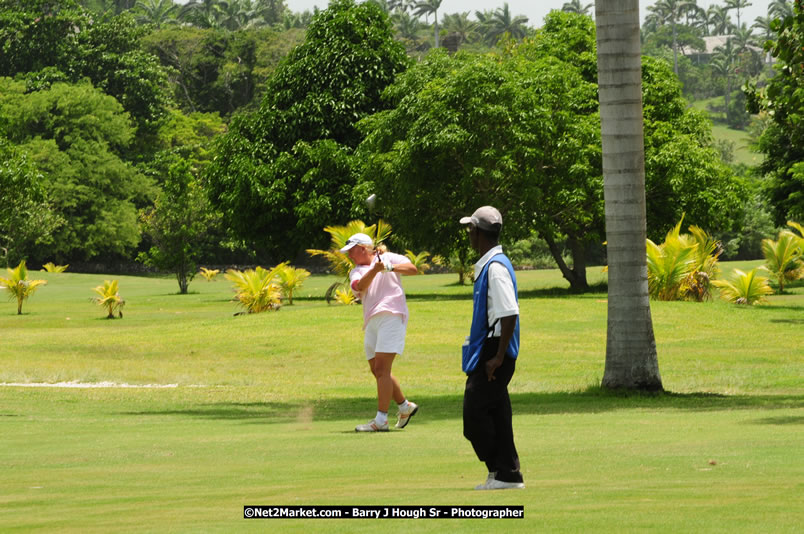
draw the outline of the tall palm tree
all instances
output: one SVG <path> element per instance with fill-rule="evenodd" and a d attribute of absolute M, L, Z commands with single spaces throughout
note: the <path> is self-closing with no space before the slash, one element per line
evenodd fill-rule
<path fill-rule="evenodd" d="M 763 40 L 764 41 L 772 39 L 774 35 L 774 33 L 770 26 L 772 19 L 771 17 L 760 17 L 756 17 L 754 24 L 751 27 L 756 29 L 760 31 L 760 35 Z"/>
<path fill-rule="evenodd" d="M 418 32 L 422 29 L 423 25 L 417 18 L 404 11 L 397 11 L 391 18 L 394 23 L 394 27 L 398 34 L 404 39 L 410 41 L 415 47 L 418 43 Z"/>
<path fill-rule="evenodd" d="M 735 48 L 738 54 L 748 50 L 753 54 L 754 50 L 750 47 L 756 45 L 756 40 L 752 28 L 747 27 L 744 22 L 740 27 L 735 29 L 733 33 L 734 35 L 733 39 Z"/>
<path fill-rule="evenodd" d="M 714 73 L 725 78 L 726 82 L 725 104 L 727 111 L 729 108 L 730 98 L 732 90 L 732 79 L 735 71 L 738 52 L 735 47 L 733 38 L 729 38 L 724 45 L 716 47 L 714 51 L 715 53 L 710 63 Z"/>
<path fill-rule="evenodd" d="M 443 0 L 422 0 L 417 2 L 414 9 L 414 15 L 419 16 L 423 15 L 427 16 L 432 13 L 434 16 L 434 22 L 435 48 L 439 48 L 439 35 L 438 14 L 438 10 L 440 7 Z"/>
<path fill-rule="evenodd" d="M 475 11 L 475 16 L 478 21 L 478 30 L 484 42 L 493 43 L 489 36 L 489 35 L 492 30 L 492 22 L 494 11 L 492 10 L 485 10 L 483 11 Z"/>
<path fill-rule="evenodd" d="M 469 12 L 449 14 L 444 16 L 444 27 L 449 33 L 459 35 L 462 42 L 471 42 L 475 40 L 478 35 L 478 23 L 469 19 Z"/>
<path fill-rule="evenodd" d="M 737 14 L 737 25 L 738 29 L 741 25 L 741 21 L 740 18 L 741 10 L 752 5 L 748 0 L 725 0 L 725 6 L 727 10 L 735 10 Z"/>
<path fill-rule="evenodd" d="M 662 390 L 649 301 L 646 250 L 646 212 L 641 78 L 641 54 L 638 0 L 597 0 L 596 9 L 598 76 L 604 176 L 604 189 L 607 249 L 609 263 L 607 341 L 605 367 L 602 385 L 608 388 Z"/>
<path fill-rule="evenodd" d="M 567 12 L 576 13 L 585 15 L 589 15 L 589 11 L 594 7 L 594 3 L 590 3 L 582 6 L 581 0 L 571 0 L 568 2 L 564 3 L 561 9 L 562 11 Z"/>
<path fill-rule="evenodd" d="M 671 24 L 672 38 L 673 62 L 674 72 L 678 75 L 678 50 L 677 25 L 686 13 L 698 7 L 695 1 L 687 0 L 659 0 L 652 6 L 648 7 L 648 10 L 661 24 Z"/>
<path fill-rule="evenodd" d="M 773 18 L 778 18 L 783 19 L 789 16 L 793 16 L 793 7 L 791 3 L 786 0 L 772 0 L 768 7 L 768 14 Z"/>
<path fill-rule="evenodd" d="M 501 36 L 507 33 L 514 39 L 519 39 L 524 38 L 527 34 L 527 27 L 528 17 L 521 15 L 512 17 L 507 1 L 501 8 L 497 8 L 493 13 L 489 21 L 490 27 L 486 37 L 493 45 Z"/>
<path fill-rule="evenodd" d="M 179 11 L 179 18 L 202 28 L 218 28 L 221 26 L 220 21 L 228 7 L 228 3 L 223 0 L 192 0 Z"/>
<path fill-rule="evenodd" d="M 728 9 L 722 6 L 714 5 L 709 7 L 707 12 L 711 25 L 710 29 L 711 31 L 711 35 L 724 35 L 729 34 L 733 25 L 731 21 Z"/>
<path fill-rule="evenodd" d="M 752 27 L 760 31 L 760 37 L 762 43 L 775 38 L 775 33 L 771 28 L 772 16 L 766 17 L 757 17 Z M 772 65 L 772 56 L 768 53 L 763 53 L 764 57 L 763 62 L 768 66 Z"/>
<path fill-rule="evenodd" d="M 135 6 L 139 13 L 136 18 L 139 23 L 144 24 L 151 24 L 160 29 L 164 24 L 174 24 L 178 21 L 175 17 L 178 11 L 180 6 L 174 3 L 173 0 L 138 0 Z"/>

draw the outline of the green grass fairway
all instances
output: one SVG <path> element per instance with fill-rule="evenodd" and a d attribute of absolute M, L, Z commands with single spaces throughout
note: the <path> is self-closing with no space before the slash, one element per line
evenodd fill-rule
<path fill-rule="evenodd" d="M 710 114 L 713 123 L 712 128 L 712 134 L 715 140 L 725 140 L 734 143 L 734 164 L 744 164 L 751 167 L 755 167 L 762 163 L 764 156 L 760 153 L 752 151 L 750 147 L 750 141 L 747 131 L 743 130 L 732 129 L 725 124 L 725 114 L 715 114 L 708 111 L 707 106 L 711 103 L 715 103 L 721 106 L 724 105 L 724 97 L 716 97 L 711 99 L 695 101 L 692 105 L 693 108 Z"/>
<path fill-rule="evenodd" d="M 296 304 L 272 313 L 236 316 L 228 281 L 193 281 L 190 295 L 178 295 L 174 279 L 116 276 L 126 303 L 123 320 L 105 320 L 103 311 L 89 301 L 93 288 L 111 275 L 30 273 L 49 282 L 16 314 L 16 303 L 0 300 L 0 383 L 113 383 L 119 387 L 0 387 L 0 532 L 400 532 L 799 532 L 804 518 L 804 284 L 756 308 L 742 308 L 718 301 L 700 304 L 652 302 L 652 313 L 665 394 L 653 396 L 603 394 L 596 386 L 602 377 L 606 342 L 606 294 L 568 295 L 557 271 L 519 272 L 523 349 L 511 387 L 516 437 L 527 489 L 481 493 L 471 489 L 485 479 L 485 470 L 462 435 L 460 348 L 471 318 L 471 288 L 457 285 L 454 274 L 405 278 L 411 313 L 406 352 L 393 367 L 409 398 L 421 404 L 420 412 L 405 430 L 376 435 L 355 434 L 353 427 L 370 419 L 376 409 L 375 386 L 362 353 L 361 307 L 328 306 L 321 297 L 333 277 L 313 276 L 298 294 Z M 526 519 L 330 519 L 243 520 L 243 505 L 490 505 L 524 505 Z M 591 284 L 605 279 L 598 266 L 588 270 Z M 724 264 L 724 272 L 756 263 Z"/>

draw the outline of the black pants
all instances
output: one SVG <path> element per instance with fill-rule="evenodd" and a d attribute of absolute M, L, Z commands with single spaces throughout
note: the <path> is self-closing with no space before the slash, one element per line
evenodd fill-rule
<path fill-rule="evenodd" d="M 499 338 L 490 338 L 485 345 L 476 369 L 468 375 L 466 383 L 463 409 L 464 435 L 471 443 L 479 459 L 485 463 L 490 472 L 497 472 L 496 479 L 507 482 L 522 482 L 519 459 L 514 442 L 511 405 L 507 387 L 515 371 L 515 360 L 506 355 L 501 366 L 494 372 L 495 380 L 488 381 L 485 369 L 485 362 L 496 355 Z"/>

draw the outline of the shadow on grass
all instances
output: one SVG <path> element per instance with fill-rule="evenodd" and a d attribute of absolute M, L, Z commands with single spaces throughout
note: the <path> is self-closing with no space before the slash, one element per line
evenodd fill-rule
<path fill-rule="evenodd" d="M 734 396 L 704 393 L 678 394 L 668 392 L 656 394 L 634 394 L 605 392 L 596 387 L 584 392 L 532 393 L 511 394 L 514 415 L 594 414 L 639 409 L 666 410 L 685 410 L 698 412 L 747 409 L 771 410 L 804 408 L 804 395 L 780 395 Z M 122 415 L 141 416 L 173 416 L 217 420 L 246 421 L 257 424 L 270 424 L 309 420 L 361 420 L 376 411 L 376 399 L 372 397 L 339 398 L 292 402 L 225 403 L 201 404 L 191 408 L 172 410 L 126 412 Z M 437 396 L 417 396 L 411 399 L 420 405 L 419 417 L 431 420 L 461 419 L 463 395 L 441 395 Z M 757 419 L 756 424 L 803 424 L 804 417 L 790 417 Z M 392 402 L 390 415 L 395 416 L 395 407 Z"/>
<path fill-rule="evenodd" d="M 804 416 L 790 416 L 786 417 L 772 417 L 755 420 L 751 421 L 752 424 L 771 425 L 804 425 Z"/>

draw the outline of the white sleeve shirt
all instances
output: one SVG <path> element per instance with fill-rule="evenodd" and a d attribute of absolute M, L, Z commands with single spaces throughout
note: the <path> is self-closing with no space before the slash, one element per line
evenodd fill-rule
<path fill-rule="evenodd" d="M 487 313 L 489 327 L 501 318 L 519 314 L 519 309 L 511 276 L 506 267 L 496 261 L 488 267 L 488 284 Z M 475 266 L 475 277 L 477 277 L 482 269 L 493 256 L 502 252 L 502 248 L 498 246 L 490 250 Z M 498 321 L 491 336 L 498 337 L 501 333 L 501 325 Z"/>

